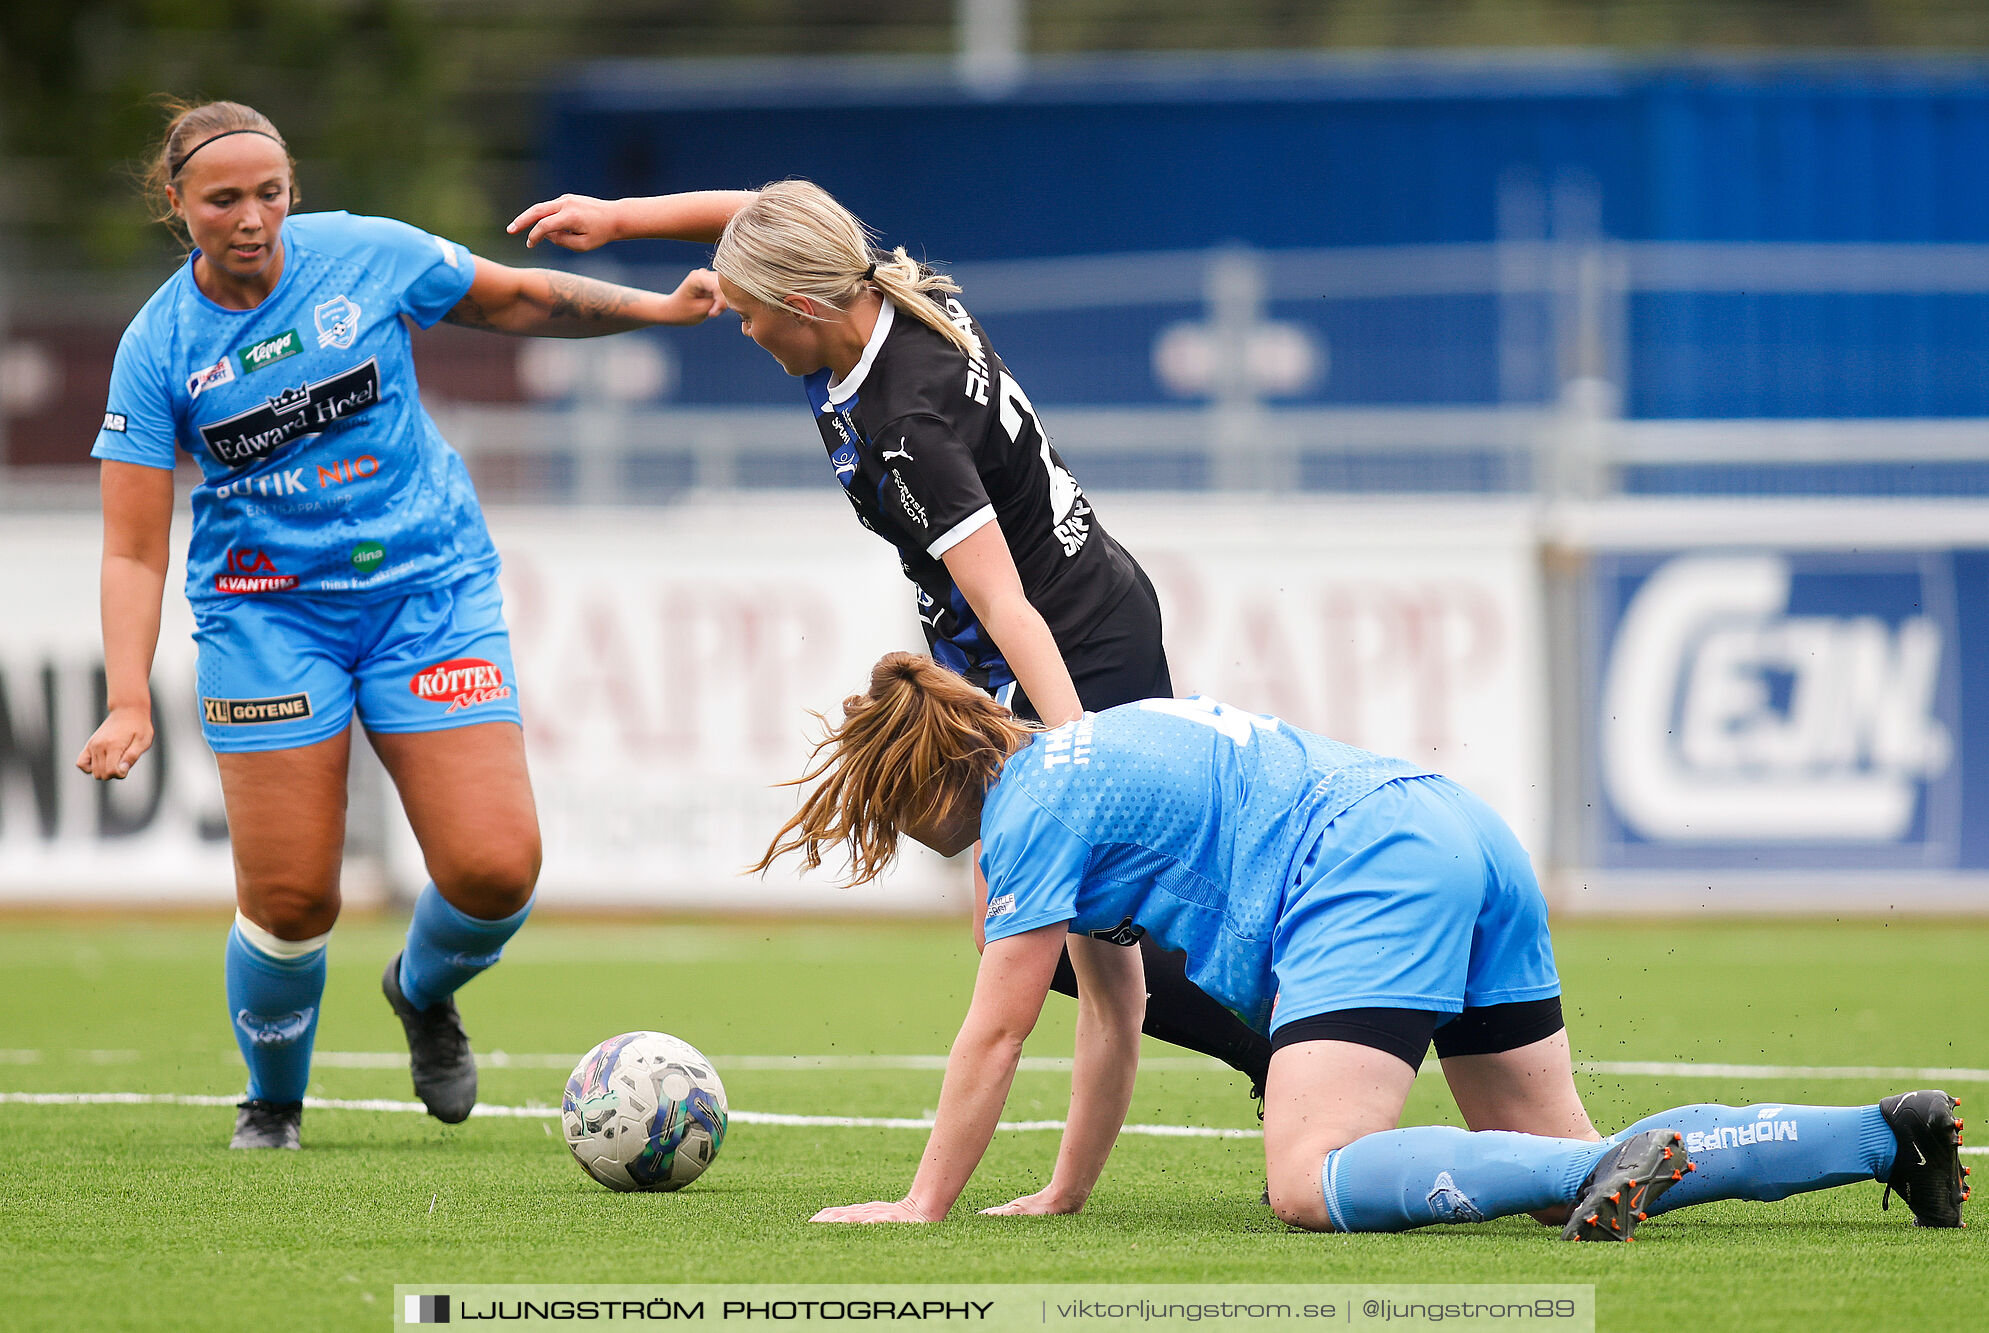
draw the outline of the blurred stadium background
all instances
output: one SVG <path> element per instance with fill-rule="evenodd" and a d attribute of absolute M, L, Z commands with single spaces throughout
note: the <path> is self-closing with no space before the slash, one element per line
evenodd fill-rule
<path fill-rule="evenodd" d="M 531 258 L 501 224 L 534 199 L 818 180 L 881 232 L 952 270 L 1102 514 L 1160 585 L 1177 683 L 1449 771 L 1487 796 L 1521 829 L 1562 911 L 1984 911 L 1989 901 L 1989 12 L 1967 3 L 1346 2 L 1111 3 L 592 0 L 552 9 L 516 1 L 83 3 L 0 17 L 0 556 L 9 571 L 0 636 L 0 901 L 228 903 L 233 886 L 212 763 L 197 738 L 184 601 L 171 590 L 156 682 L 162 744 L 129 784 L 100 790 L 68 768 L 101 704 L 92 441 L 119 331 L 179 256 L 126 181 L 160 122 L 151 93 L 238 98 L 266 109 L 298 148 L 305 206 L 391 213 L 508 263 L 542 262 L 667 288 L 703 253 L 661 243 Z M 544 901 L 571 908 L 947 911 L 965 870 L 925 860 L 865 893 L 736 876 L 788 809 L 810 709 L 831 709 L 881 650 L 918 642 L 910 601 L 886 548 L 848 522 L 798 392 L 731 323 L 563 346 L 440 328 L 416 337 L 427 403 L 476 476 L 500 543 L 548 848 Z M 377 770 L 357 768 L 348 898 L 389 903 L 424 877 Z"/>

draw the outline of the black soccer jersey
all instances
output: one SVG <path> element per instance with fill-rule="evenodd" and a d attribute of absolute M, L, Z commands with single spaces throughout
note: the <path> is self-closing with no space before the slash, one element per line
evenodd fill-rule
<path fill-rule="evenodd" d="M 1010 668 L 948 573 L 943 556 L 988 523 L 998 521 L 1027 595 L 1067 659 L 1089 630 L 1134 587 L 1136 566 L 1102 528 L 1079 486 L 1051 445 L 1030 402 L 958 298 L 946 298 L 943 308 L 975 349 L 971 355 L 885 299 L 861 360 L 845 381 L 833 384 L 826 368 L 806 377 L 805 384 L 832 465 L 863 525 L 892 543 L 917 590 L 918 612 L 934 659 L 996 694 L 1015 680 Z"/>

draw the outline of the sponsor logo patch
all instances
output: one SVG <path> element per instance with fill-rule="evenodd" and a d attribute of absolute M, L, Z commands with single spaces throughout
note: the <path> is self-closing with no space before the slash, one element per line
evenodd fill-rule
<path fill-rule="evenodd" d="M 105 412 L 101 429 L 105 431 L 123 433 L 127 431 L 127 419 L 125 415 L 113 412 Z"/>
<path fill-rule="evenodd" d="M 1687 1154 L 1704 1154 L 1760 1144 L 1769 1144 L 1782 1141 L 1800 1141 L 1799 1122 L 1794 1119 L 1761 1120 L 1739 1126 L 1725 1126 L 1706 1131 L 1691 1131 L 1684 1137 Z"/>
<path fill-rule="evenodd" d="M 216 460 L 230 467 L 241 467 L 270 455 L 293 440 L 318 433 L 337 422 L 366 411 L 380 401 L 378 362 L 371 358 L 363 364 L 322 381 L 295 386 L 245 412 L 199 428 L 204 441 Z"/>
<path fill-rule="evenodd" d="M 236 377 L 233 359 L 224 357 L 214 365 L 191 374 L 185 384 L 190 398 L 196 399 L 207 390 L 233 381 Z"/>
<path fill-rule="evenodd" d="M 893 468 L 891 475 L 897 489 L 901 508 L 907 518 L 918 525 L 922 530 L 929 528 L 929 522 L 925 508 L 913 495 L 899 469 Z"/>
<path fill-rule="evenodd" d="M 204 718 L 208 723 L 219 725 L 256 725 L 295 720 L 312 716 L 312 706 L 307 692 L 293 695 L 273 698 L 243 700 L 202 698 Z"/>
<path fill-rule="evenodd" d="M 363 541 L 355 545 L 350 555 L 350 563 L 363 576 L 370 576 L 383 566 L 385 555 L 385 547 L 377 541 Z"/>
<path fill-rule="evenodd" d="M 316 306 L 314 310 L 314 320 L 318 335 L 318 344 L 322 348 L 350 349 L 357 335 L 361 313 L 361 308 L 343 293 Z"/>
<path fill-rule="evenodd" d="M 341 460 L 329 468 L 321 464 L 316 469 L 318 485 L 320 489 L 368 479 L 377 474 L 381 467 L 379 460 L 371 455 L 363 455 L 356 458 Z"/>
<path fill-rule="evenodd" d="M 410 678 L 409 688 L 416 696 L 431 701 L 448 703 L 445 712 L 450 713 L 512 696 L 512 687 L 504 681 L 501 668 L 486 659 L 460 658 L 438 663 L 423 669 Z"/>
<path fill-rule="evenodd" d="M 991 920 L 997 917 L 1011 914 L 1016 910 L 1015 897 L 1013 893 L 1008 893 L 991 899 L 988 905 L 987 918 Z"/>
<path fill-rule="evenodd" d="M 224 483 L 216 488 L 216 498 L 224 500 L 253 496 L 272 498 L 308 493 L 304 480 L 304 467 L 281 469 L 255 477 L 242 477 L 230 482 Z"/>
<path fill-rule="evenodd" d="M 215 576 L 216 592 L 235 594 L 248 594 L 291 590 L 300 582 L 296 576 L 281 574 L 265 551 L 255 548 L 234 548 L 227 551 L 225 558 L 226 572 Z"/>
<path fill-rule="evenodd" d="M 242 373 L 246 375 L 275 364 L 303 351 L 301 339 L 296 329 L 292 328 L 278 335 L 237 349 L 234 355 L 240 362 Z"/>
<path fill-rule="evenodd" d="M 439 237 L 433 237 L 444 261 L 452 268 L 460 268 L 460 263 L 455 247 L 448 241 Z"/>

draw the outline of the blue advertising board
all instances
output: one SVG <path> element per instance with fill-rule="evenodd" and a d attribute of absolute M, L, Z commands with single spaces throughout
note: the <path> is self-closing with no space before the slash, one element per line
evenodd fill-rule
<path fill-rule="evenodd" d="M 1653 62 L 1602 54 L 1535 57 L 1353 55 L 1037 59 L 1017 86 L 995 97 L 959 82 L 947 61 L 608 62 L 580 67 L 547 98 L 539 190 L 612 196 L 747 186 L 801 175 L 830 189 L 891 244 L 948 267 L 1056 256 L 1198 251 L 1236 244 L 1271 252 L 1545 238 L 1669 242 L 1928 244 L 1989 242 L 1989 62 L 1978 58 L 1685 59 Z M 1632 418 L 1989 416 L 1989 304 L 1975 285 L 1949 290 L 1650 290 L 1633 293 L 1624 312 L 1623 410 Z M 1267 315 L 1324 349 L 1319 372 L 1274 397 L 1296 405 L 1463 405 L 1551 400 L 1552 376 L 1508 374 L 1494 292 L 1405 293 L 1326 301 L 1302 282 L 1269 291 Z M 1158 293 L 1153 303 L 1001 313 L 988 330 L 1038 404 L 1162 405 L 1196 401 L 1156 372 L 1152 350 L 1171 324 L 1202 315 Z M 682 401 L 703 405 L 786 401 L 782 387 L 744 347 L 666 330 L 683 357 Z M 705 249 L 643 241 L 615 247 L 623 263 L 697 263 Z"/>
<path fill-rule="evenodd" d="M 1590 639 L 1585 652 L 1590 863 L 1616 870 L 1989 872 L 1989 549 L 1854 550 L 1696 549 L 1612 552 L 1594 557 L 1587 581 Z"/>

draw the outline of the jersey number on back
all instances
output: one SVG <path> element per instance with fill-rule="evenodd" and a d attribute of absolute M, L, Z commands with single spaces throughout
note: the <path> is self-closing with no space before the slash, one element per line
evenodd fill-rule
<path fill-rule="evenodd" d="M 1049 440 L 1031 403 L 1011 375 L 1003 371 L 999 386 L 999 413 L 1002 426 L 1013 442 L 1021 442 L 1025 419 L 1035 427 L 1040 443 L 1040 456 L 1048 477 L 1050 504 L 1054 532 L 1066 556 L 1074 555 L 1089 536 L 1088 505 L 1084 504 L 1074 478 L 1053 458 Z"/>
<path fill-rule="evenodd" d="M 1161 713 L 1211 727 L 1240 747 L 1248 744 L 1253 731 L 1273 732 L 1281 724 L 1276 717 L 1257 714 L 1224 704 L 1202 695 L 1197 695 L 1186 699 L 1146 699 L 1139 704 L 1142 710 Z"/>

